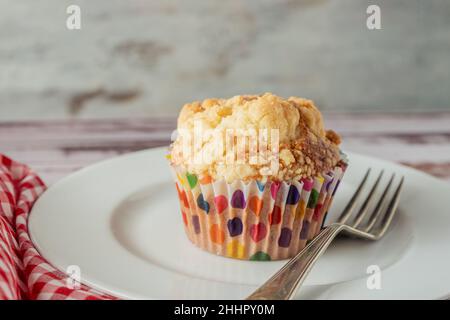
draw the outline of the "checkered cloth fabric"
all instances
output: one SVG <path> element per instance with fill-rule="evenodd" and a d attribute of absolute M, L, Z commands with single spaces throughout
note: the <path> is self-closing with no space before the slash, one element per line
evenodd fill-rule
<path fill-rule="evenodd" d="M 37 198 L 43 193 L 46 188 L 42 180 L 31 170 L 26 166 L 16 162 L 5 156 L 0 154 L 0 300 L 9 299 L 61 299 L 80 300 L 103 299 L 114 299 L 114 297 L 104 294 L 84 285 L 75 285 L 72 279 L 49 264 L 38 252 L 31 241 L 28 231 L 27 221 L 32 207 Z"/>

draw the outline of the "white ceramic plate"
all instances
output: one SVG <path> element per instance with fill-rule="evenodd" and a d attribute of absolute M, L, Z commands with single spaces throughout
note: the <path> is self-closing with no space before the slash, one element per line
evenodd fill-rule
<path fill-rule="evenodd" d="M 183 230 L 176 192 L 164 154 L 166 149 L 160 148 L 126 155 L 96 164 L 67 177 L 49 188 L 34 206 L 29 221 L 31 236 L 41 254 L 63 272 L 70 265 L 79 265 L 84 283 L 123 298 L 136 299 L 243 299 L 282 266 L 283 261 L 265 262 L 241 261 L 212 255 L 197 248 L 189 242 Z M 367 167 L 405 175 L 405 185 L 396 219 L 386 237 L 376 243 L 340 238 L 319 261 L 298 294 L 298 298 L 343 299 L 349 298 L 366 299 L 417 298 L 432 299 L 448 296 L 450 288 L 450 185 L 417 171 L 388 162 L 355 154 L 349 154 L 350 165 L 330 214 L 339 212 L 358 184 Z M 367 285 L 367 267 L 376 264 L 381 268 L 381 290 L 368 290 Z"/>

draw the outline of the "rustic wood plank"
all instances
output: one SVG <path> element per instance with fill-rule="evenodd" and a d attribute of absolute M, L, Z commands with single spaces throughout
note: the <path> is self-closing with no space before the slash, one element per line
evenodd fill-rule
<path fill-rule="evenodd" d="M 12 122 L 0 123 L 0 152 L 7 154 L 17 160 L 28 164 L 38 172 L 47 183 L 52 183 L 73 171 L 98 161 L 125 153 L 169 144 L 171 135 L 176 126 L 176 119 L 172 117 L 160 118 L 144 119 L 102 120 L 66 120 L 38 122 Z M 398 114 L 335 114 L 329 113 L 324 116 L 327 127 L 334 129 L 343 136 L 343 149 L 402 163 L 450 181 L 450 113 Z"/>

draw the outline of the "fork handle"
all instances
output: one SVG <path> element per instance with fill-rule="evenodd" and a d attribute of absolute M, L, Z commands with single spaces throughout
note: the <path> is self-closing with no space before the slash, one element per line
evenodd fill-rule
<path fill-rule="evenodd" d="M 332 224 L 324 229 L 299 253 L 293 258 L 281 269 L 265 283 L 246 299 L 249 300 L 287 300 L 292 299 L 297 290 L 302 284 L 317 260 L 322 255 L 339 232 L 343 229 L 343 225 Z"/>

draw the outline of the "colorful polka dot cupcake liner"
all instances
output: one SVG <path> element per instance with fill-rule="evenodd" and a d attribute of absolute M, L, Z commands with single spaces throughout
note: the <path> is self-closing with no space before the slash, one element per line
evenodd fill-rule
<path fill-rule="evenodd" d="M 268 182 L 264 184 L 258 181 L 253 181 L 246 183 L 239 181 L 229 184 L 223 180 L 213 181 L 209 178 L 200 178 L 177 167 L 172 167 L 176 186 L 180 202 L 181 214 L 187 236 L 197 246 L 212 253 L 232 258 L 263 261 L 286 259 L 293 256 L 306 246 L 307 242 L 319 233 L 334 196 L 347 166 L 347 162 L 343 160 L 332 172 L 322 176 L 290 182 Z"/>

